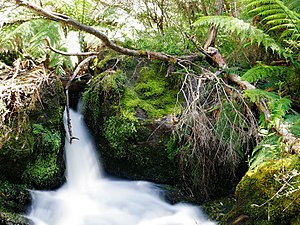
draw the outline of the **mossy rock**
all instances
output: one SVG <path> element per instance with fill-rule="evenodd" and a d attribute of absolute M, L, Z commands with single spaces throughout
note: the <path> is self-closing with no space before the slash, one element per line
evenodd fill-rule
<path fill-rule="evenodd" d="M 58 181 L 62 181 L 64 167 L 62 150 L 64 143 L 64 130 L 62 120 L 65 101 L 64 91 L 61 83 L 58 77 L 51 76 L 48 81 L 43 83 L 38 96 L 26 96 L 24 101 L 27 101 L 27 98 L 38 98 L 33 102 L 36 104 L 31 104 L 25 108 L 22 108 L 20 114 L 25 119 L 21 120 L 17 116 L 10 118 L 10 124 L 8 124 L 12 129 L 10 136 L 5 143 L 3 143 L 0 153 L 0 176 L 2 176 L 11 183 L 22 183 L 27 185 L 27 188 L 53 188 L 58 186 Z M 60 171 L 59 173 L 52 173 L 53 177 L 49 177 L 50 173 L 47 174 L 49 179 L 40 185 L 35 185 L 27 179 L 24 179 L 24 173 L 28 173 L 28 167 L 36 165 L 36 162 L 42 158 L 49 159 L 49 155 L 54 159 L 50 162 L 56 162 L 56 169 Z M 41 129 L 37 132 L 34 126 L 40 126 Z M 49 168 L 49 164 L 45 164 L 45 167 Z M 39 177 L 31 176 L 37 179 Z"/>
<path fill-rule="evenodd" d="M 168 153 L 166 150 L 166 145 L 171 136 L 171 132 L 169 128 L 165 127 L 161 124 L 152 122 L 153 123 L 145 123 L 136 128 L 137 129 L 135 134 L 127 137 L 126 140 L 121 141 L 123 144 L 121 148 L 121 143 L 113 147 L 109 142 L 106 148 L 101 151 L 104 167 L 108 172 L 114 175 L 131 179 L 140 179 L 152 181 L 159 183 L 177 184 L 178 180 L 178 168 L 175 160 L 168 157 Z M 117 130 L 122 127 L 116 127 Z"/>
<path fill-rule="evenodd" d="M 31 202 L 31 196 L 28 189 L 27 189 L 25 185 L 12 184 L 7 181 L 3 180 L 1 180 L 0 187 L 0 208 L 4 208 L 8 211 L 14 212 L 17 213 L 24 213 L 27 208 Z"/>
<path fill-rule="evenodd" d="M 19 214 L 14 213 L 6 212 L 1 211 L 0 214 L 0 225 L 34 225 L 34 223 L 30 220 L 23 216 Z"/>
<path fill-rule="evenodd" d="M 175 184 L 178 180 L 178 165 L 175 158 L 170 158 L 170 152 L 167 147 L 172 137 L 172 119 L 176 113 L 180 112 L 180 108 L 176 107 L 177 95 L 177 90 L 172 79 L 165 76 L 167 72 L 167 66 L 159 62 L 139 62 L 135 59 L 126 56 L 119 65 L 117 70 L 113 72 L 106 72 L 95 75 L 90 87 L 84 94 L 84 113 L 87 124 L 97 140 L 103 161 L 104 169 L 111 174 L 132 179 L 143 179 L 163 183 L 170 183 Z M 105 65 L 99 63 L 100 68 Z M 102 71 L 98 68 L 95 72 Z"/>
<path fill-rule="evenodd" d="M 252 224 L 256 225 L 264 224 L 268 224 L 272 225 L 279 224 L 283 225 L 288 224 L 295 224 L 299 221 L 300 207 L 300 197 L 299 199 L 300 190 L 299 186 L 300 182 L 300 161 L 298 156 L 294 155 L 295 156 L 289 156 L 279 160 L 273 160 L 263 164 L 252 170 L 249 170 L 237 186 L 236 193 L 237 202 L 234 208 L 227 216 L 227 221 L 231 224 Z M 243 223 L 238 223 L 238 218 L 243 215 L 248 219 Z"/>
<path fill-rule="evenodd" d="M 204 212 L 208 215 L 211 220 L 216 221 L 220 221 L 220 224 L 223 224 L 222 221 L 226 215 L 226 214 L 230 212 L 230 211 L 233 207 L 235 203 L 235 198 L 234 200 L 233 196 L 226 196 L 228 197 L 223 197 L 223 198 L 212 201 L 207 202 L 201 205 Z"/>

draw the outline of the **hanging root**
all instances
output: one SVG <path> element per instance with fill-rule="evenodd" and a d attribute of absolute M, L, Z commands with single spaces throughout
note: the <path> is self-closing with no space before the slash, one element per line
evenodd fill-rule
<path fill-rule="evenodd" d="M 184 82 L 181 89 L 181 93 L 184 99 L 184 109 L 177 125 L 176 132 L 182 149 L 180 153 L 181 167 L 182 175 L 185 186 L 191 193 L 196 193 L 197 197 L 203 200 L 208 199 L 216 192 L 220 190 L 219 183 L 223 184 L 224 180 L 217 180 L 221 178 L 232 180 L 235 176 L 237 167 L 243 158 L 257 139 L 257 125 L 256 120 L 250 109 L 244 100 L 239 91 L 228 85 L 214 74 L 202 67 L 202 73 L 198 75 L 191 73 L 187 68 Z"/>

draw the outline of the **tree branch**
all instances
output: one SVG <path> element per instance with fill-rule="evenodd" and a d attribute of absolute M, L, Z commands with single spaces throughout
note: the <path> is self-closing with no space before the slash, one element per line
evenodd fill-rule
<path fill-rule="evenodd" d="M 70 144 L 72 144 L 72 140 L 75 139 L 72 134 L 72 130 L 70 114 L 69 107 L 69 88 L 72 82 L 78 74 L 84 65 L 90 61 L 91 60 L 97 57 L 98 56 L 90 56 L 88 57 L 78 64 L 72 76 L 67 83 L 66 88 L 65 86 L 66 92 L 66 104 L 67 120 L 67 124 L 70 137 L 70 141 L 69 139 Z"/>
<path fill-rule="evenodd" d="M 92 27 L 83 24 L 65 15 L 49 11 L 33 3 L 29 2 L 25 0 L 15 0 L 19 6 L 23 6 L 31 9 L 40 15 L 44 16 L 48 19 L 66 24 L 71 26 L 76 29 L 89 33 L 99 38 L 103 43 L 107 47 L 119 53 L 131 56 L 141 57 L 151 59 L 157 59 L 166 62 L 171 63 L 175 63 L 179 60 L 184 60 L 184 58 L 172 56 L 164 53 L 148 51 L 140 50 L 136 50 L 125 48 L 116 44 L 106 36 L 106 35 Z"/>

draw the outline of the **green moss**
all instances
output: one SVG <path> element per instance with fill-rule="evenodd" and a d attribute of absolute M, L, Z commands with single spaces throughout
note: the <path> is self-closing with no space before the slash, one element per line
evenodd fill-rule
<path fill-rule="evenodd" d="M 25 212 L 30 201 L 30 194 L 26 186 L 25 185 L 21 185 L 13 184 L 2 178 L 0 180 L 0 210 L 1 208 L 5 211 L 16 212 L 16 213 Z"/>
<path fill-rule="evenodd" d="M 129 144 L 131 139 L 132 140 L 136 138 L 137 134 L 137 129 L 139 125 L 139 123 L 137 119 L 133 115 L 129 113 L 125 113 L 126 111 L 120 116 L 112 116 L 107 118 L 104 123 L 104 134 L 105 138 L 109 141 L 111 147 L 116 151 L 116 155 L 119 157 L 126 155 L 126 150 L 128 150 L 128 142 Z"/>
<path fill-rule="evenodd" d="M 22 177 L 22 181 L 25 183 L 30 184 L 36 187 L 44 187 L 51 186 L 51 183 L 53 183 L 53 179 L 55 179 L 55 176 L 59 170 L 57 163 L 56 156 L 54 155 L 50 155 L 50 154 L 44 157 L 40 156 L 34 161 L 29 163 L 26 168 L 24 172 Z"/>
<path fill-rule="evenodd" d="M 260 166 L 253 170 L 249 170 L 237 186 L 236 190 L 237 204 L 235 208 L 231 213 L 231 217 L 234 217 L 240 214 L 245 214 L 250 216 L 254 222 L 253 224 L 261 224 L 265 223 L 270 224 L 289 224 L 299 215 L 300 203 L 299 195 L 300 191 L 299 187 L 300 181 L 300 161 L 298 156 L 292 156 L 278 160 L 273 160 Z"/>
<path fill-rule="evenodd" d="M 15 128 L 9 134 L 9 138 L 3 145 L 0 152 L 0 157 L 3 156 L 9 157 L 12 160 L 17 160 L 19 159 L 27 156 L 34 151 L 34 138 L 31 134 L 31 127 L 29 123 L 25 121 L 21 126 L 23 127 L 19 128 L 20 124 L 19 125 L 17 120 L 12 122 L 7 125 L 12 128 Z M 20 130 L 21 132 L 17 131 Z"/>
<path fill-rule="evenodd" d="M 160 65 L 151 65 L 153 66 L 142 67 L 139 72 L 140 74 L 139 80 L 132 86 L 127 87 L 121 100 L 121 106 L 127 110 L 134 112 L 138 109 L 142 109 L 144 111 L 148 118 L 159 118 L 168 115 L 172 113 L 179 113 L 180 109 L 179 107 L 175 107 L 177 98 L 177 90 L 172 88 L 168 80 L 164 75 L 165 71 L 164 67 L 161 68 Z"/>
<path fill-rule="evenodd" d="M 35 139 L 35 147 L 37 150 L 37 157 L 33 157 L 33 159 L 28 163 L 24 172 L 23 171 L 22 180 L 25 183 L 30 184 L 36 187 L 45 187 L 52 183 L 53 179 L 55 179 L 55 176 L 59 170 L 57 159 L 56 155 L 59 151 L 62 144 L 60 135 L 58 131 L 51 131 L 45 128 L 40 124 L 33 124 L 32 127 L 33 127 L 32 132 Z"/>

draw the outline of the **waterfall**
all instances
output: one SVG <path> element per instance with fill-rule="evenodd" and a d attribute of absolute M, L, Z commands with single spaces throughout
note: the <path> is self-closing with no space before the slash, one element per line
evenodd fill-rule
<path fill-rule="evenodd" d="M 32 191 L 33 202 L 27 217 L 31 219 L 35 225 L 211 225 L 216 224 L 207 219 L 198 207 L 182 203 L 173 205 L 169 204 L 162 199 L 160 192 L 154 184 L 144 181 L 126 181 L 105 177 L 98 159 L 93 140 L 83 120 L 81 113 L 70 110 L 73 134 L 78 140 L 74 139 L 72 144 L 69 144 L 67 136 L 65 145 L 66 159 L 66 175 L 67 181 L 61 188 L 55 191 Z"/>

